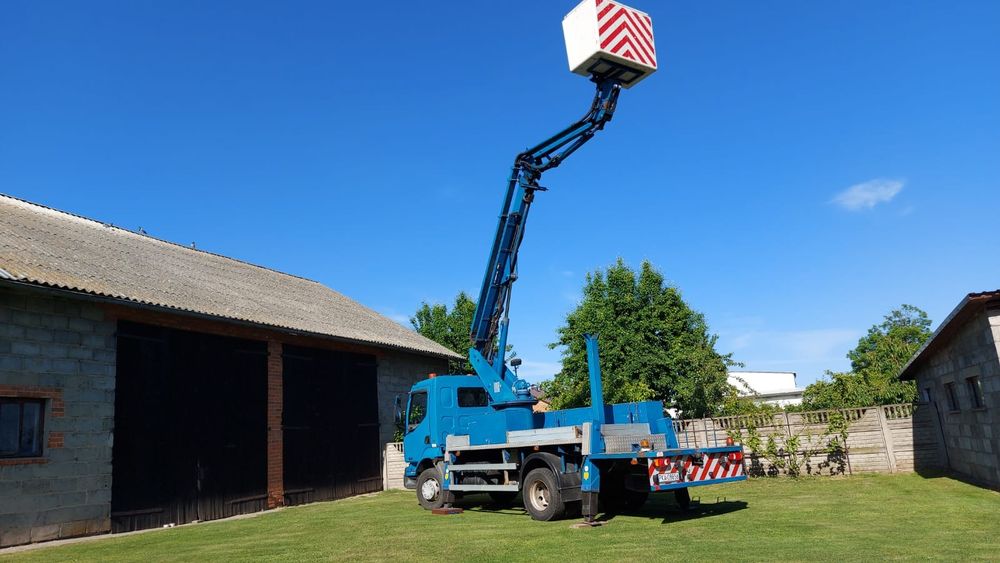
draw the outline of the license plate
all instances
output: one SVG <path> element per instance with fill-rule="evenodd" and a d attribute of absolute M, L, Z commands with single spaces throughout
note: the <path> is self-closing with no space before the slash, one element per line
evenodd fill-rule
<path fill-rule="evenodd" d="M 675 483 L 680 481 L 680 473 L 669 472 L 665 473 L 657 473 L 658 483 L 661 485 L 666 484 Z"/>

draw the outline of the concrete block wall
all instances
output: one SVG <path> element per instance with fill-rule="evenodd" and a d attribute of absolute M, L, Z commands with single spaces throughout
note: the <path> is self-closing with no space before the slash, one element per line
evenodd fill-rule
<path fill-rule="evenodd" d="M 949 468 L 973 480 L 995 488 L 1000 488 L 1000 310 L 988 309 L 966 322 L 944 346 L 930 357 L 916 374 L 917 386 L 922 391 L 929 388 L 940 413 L 941 420 L 940 437 L 946 450 Z M 974 400 L 966 383 L 967 377 L 978 376 L 982 390 L 984 407 L 974 408 Z M 959 411 L 949 410 L 945 386 L 953 382 L 959 405 Z"/>
<path fill-rule="evenodd" d="M 115 323 L 105 318 L 101 308 L 83 301 L 67 299 L 36 291 L 0 286 L 0 396 L 45 399 L 44 431 L 42 455 L 37 458 L 0 458 L 0 547 L 109 531 L 112 469 L 111 463 L 115 376 Z"/>
<path fill-rule="evenodd" d="M 400 395 L 404 401 L 407 393 L 414 383 L 427 377 L 429 373 L 446 374 L 448 367 L 448 360 L 432 358 L 403 352 L 386 352 L 379 355 L 377 371 L 378 384 L 379 422 L 380 441 L 384 452 L 385 444 L 392 442 L 395 429 L 395 411 L 394 402 L 396 395 Z"/>

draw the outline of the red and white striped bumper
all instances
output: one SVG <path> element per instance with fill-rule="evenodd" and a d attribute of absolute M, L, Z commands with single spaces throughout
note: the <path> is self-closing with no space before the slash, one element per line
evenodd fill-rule
<path fill-rule="evenodd" d="M 742 452 L 722 452 L 702 453 L 700 464 L 696 463 L 698 455 L 683 455 L 652 458 L 648 459 L 649 486 L 651 491 L 658 491 L 690 486 L 700 485 L 745 478 Z"/>

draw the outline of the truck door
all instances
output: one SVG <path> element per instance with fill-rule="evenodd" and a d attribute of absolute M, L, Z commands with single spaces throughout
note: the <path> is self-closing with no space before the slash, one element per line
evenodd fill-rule
<path fill-rule="evenodd" d="M 418 390 L 410 393 L 406 414 L 406 434 L 404 438 L 404 451 L 409 459 L 419 460 L 423 458 L 422 452 L 430 446 L 430 417 L 428 417 L 428 390 Z"/>

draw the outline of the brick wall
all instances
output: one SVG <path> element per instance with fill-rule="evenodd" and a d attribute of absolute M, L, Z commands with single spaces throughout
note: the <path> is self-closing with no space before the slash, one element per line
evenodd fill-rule
<path fill-rule="evenodd" d="M 940 414 L 941 430 L 939 434 L 946 448 L 948 462 L 951 469 L 973 480 L 1000 489 L 1000 309 L 983 311 L 964 323 L 942 348 L 932 354 L 915 373 L 919 390 L 929 389 Z M 984 408 L 973 408 L 973 399 L 966 384 L 966 378 L 979 376 L 984 400 Z M 953 382 L 960 410 L 951 411 L 947 400 L 945 384 Z"/>
<path fill-rule="evenodd" d="M 284 505 L 283 458 L 283 429 L 282 425 L 283 409 L 283 366 L 282 353 L 283 347 L 281 343 L 272 340 L 268 342 L 267 383 L 268 387 L 267 399 L 267 508 L 275 508 Z"/>
<path fill-rule="evenodd" d="M 14 288 L 0 287 L 0 396 L 46 399 L 42 457 L 0 459 L 0 546 L 4 546 L 108 531 L 110 527 L 111 453 L 114 402 L 115 326 L 96 305 Z"/>
<path fill-rule="evenodd" d="M 394 415 L 395 411 L 394 402 L 396 396 L 400 395 L 404 401 L 407 393 L 415 382 L 426 378 L 429 373 L 447 374 L 447 360 L 431 358 L 402 352 L 384 352 L 378 356 L 377 376 L 378 380 L 379 421 L 379 432 L 382 451 L 386 444 L 392 442 L 395 429 Z"/>

